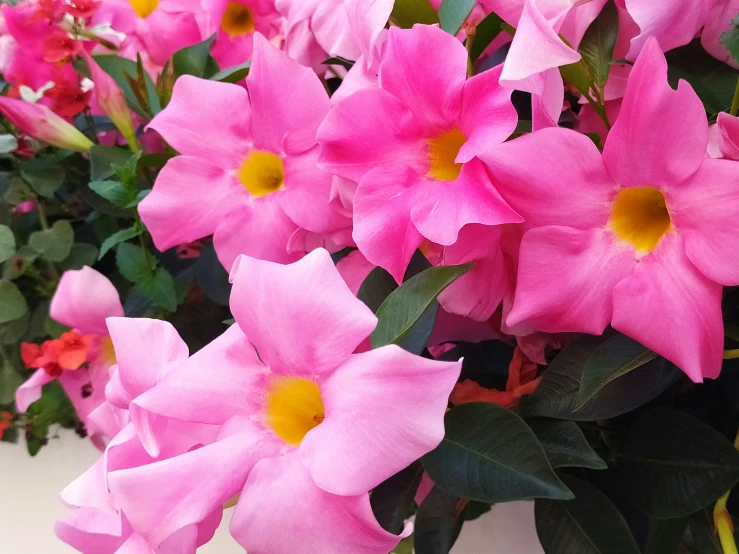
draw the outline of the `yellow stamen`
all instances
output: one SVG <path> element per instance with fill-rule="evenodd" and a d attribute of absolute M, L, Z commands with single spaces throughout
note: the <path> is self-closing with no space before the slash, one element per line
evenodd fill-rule
<path fill-rule="evenodd" d="M 221 21 L 221 29 L 232 37 L 240 36 L 249 33 L 255 32 L 255 22 L 249 9 L 245 6 L 237 2 L 232 2 L 228 4 Z"/>
<path fill-rule="evenodd" d="M 619 191 L 614 199 L 613 208 L 609 224 L 612 231 L 621 239 L 631 244 L 641 253 L 647 253 L 657 246 L 660 240 L 671 229 L 671 221 L 664 196 L 659 190 L 653 187 L 638 187 L 634 188 L 625 188 Z"/>
<path fill-rule="evenodd" d="M 244 160 L 237 174 L 239 179 L 242 184 L 253 196 L 260 197 L 276 191 L 280 189 L 284 186 L 284 165 L 280 157 L 272 153 L 263 151 L 255 150 L 250 153 Z"/>
<path fill-rule="evenodd" d="M 434 138 L 427 139 L 428 147 L 429 170 L 426 176 L 439 180 L 446 180 L 448 181 L 455 180 L 458 176 L 463 165 L 454 161 L 466 139 L 460 130 L 455 128 Z"/>
<path fill-rule="evenodd" d="M 139 18 L 144 19 L 148 17 L 159 5 L 159 0 L 129 0 L 130 4 Z"/>
<path fill-rule="evenodd" d="M 266 404 L 268 424 L 281 439 L 292 445 L 299 445 L 305 435 L 324 420 L 324 408 L 319 387 L 316 383 L 308 379 L 292 377 L 279 377 L 273 382 L 268 391 Z"/>

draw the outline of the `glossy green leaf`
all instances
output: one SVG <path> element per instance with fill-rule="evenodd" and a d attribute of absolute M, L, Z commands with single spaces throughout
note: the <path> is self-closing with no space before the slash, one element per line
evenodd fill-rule
<path fill-rule="evenodd" d="M 140 76 L 137 66 L 137 62 L 114 55 L 98 55 L 93 58 L 107 74 L 112 76 L 123 92 L 128 106 L 147 120 L 161 110 L 155 84 L 145 70 L 142 74 L 143 78 L 143 88 L 138 81 Z M 144 104 L 140 101 L 139 96 L 145 100 Z M 93 175 L 93 179 L 99 179 Z"/>
<path fill-rule="evenodd" d="M 538 537 L 546 554 L 640 554 L 640 551 L 623 516 L 607 496 L 590 483 L 568 475 L 562 475 L 562 479 L 575 496 L 573 500 L 561 501 L 537 499 L 535 503 L 535 518 Z"/>
<path fill-rule="evenodd" d="M 148 154 L 142 155 L 138 163 L 139 167 L 155 169 L 160 169 L 165 166 L 167 162 L 175 156 L 174 154 L 167 152 L 157 152 Z"/>
<path fill-rule="evenodd" d="M 590 355 L 584 365 L 580 379 L 580 384 L 577 397 L 577 409 L 582 406 L 608 383 L 638 368 L 656 358 L 657 354 L 625 335 L 617 333 L 599 345 Z"/>
<path fill-rule="evenodd" d="M 503 20 L 495 13 L 491 12 L 476 26 L 475 34 L 472 38 L 473 42 L 470 51 L 470 56 L 473 61 L 477 60 L 484 51 L 500 33 L 502 29 Z"/>
<path fill-rule="evenodd" d="M 41 254 L 43 258 L 56 262 L 61 262 L 69 256 L 74 242 L 74 231 L 71 224 L 68 220 L 58 220 L 49 229 L 32 233 L 29 237 L 29 245 L 35 250 Z"/>
<path fill-rule="evenodd" d="M 10 259 L 15 255 L 16 249 L 16 243 L 14 235 L 11 229 L 5 225 L 0 225 L 0 264 Z"/>
<path fill-rule="evenodd" d="M 617 9 L 614 1 L 610 0 L 605 5 L 598 16 L 588 28 L 579 45 L 579 52 L 593 82 L 600 87 L 604 86 L 608 78 L 619 29 L 619 18 Z"/>
<path fill-rule="evenodd" d="M 229 302 L 231 291 L 231 286 L 228 273 L 221 264 L 218 259 L 214 246 L 211 242 L 202 249 L 198 258 L 196 265 L 198 283 L 207 297 L 217 304 L 227 306 Z"/>
<path fill-rule="evenodd" d="M 18 319 L 22 317 L 26 314 L 28 307 L 25 299 L 15 284 L 3 278 L 0 282 L 0 324 L 10 322 Z"/>
<path fill-rule="evenodd" d="M 678 546 L 683 536 L 688 524 L 688 517 L 668 519 L 667 520 L 661 519 L 650 518 L 647 539 L 643 550 L 644 554 L 662 554 L 675 552 L 679 552 Z"/>
<path fill-rule="evenodd" d="M 718 537 L 715 531 L 715 527 L 711 508 L 709 507 L 694 514 L 689 517 L 689 527 L 690 535 L 694 549 L 691 553 L 700 554 L 724 554 Z"/>
<path fill-rule="evenodd" d="M 439 20 L 441 29 L 455 36 L 456 36 L 465 21 L 477 3 L 476 0 L 442 0 L 438 13 Z"/>
<path fill-rule="evenodd" d="M 431 25 L 439 23 L 439 18 L 436 11 L 428 0 L 395 0 L 392 12 L 389 20 L 395 25 L 402 28 L 409 28 L 418 23 Z"/>
<path fill-rule="evenodd" d="M 465 505 L 465 501 L 457 497 L 446 493 L 438 487 L 434 487 L 420 505 L 414 523 L 414 550 L 416 554 L 446 554 L 450 551 L 460 532 L 464 521 L 462 515 Z"/>
<path fill-rule="evenodd" d="M 375 313 L 391 293 L 399 287 L 394 278 L 384 269 L 379 266 L 370 271 L 370 272 L 362 283 L 358 291 L 357 296 L 362 301 Z"/>
<path fill-rule="evenodd" d="M 581 467 L 599 470 L 606 469 L 607 465 L 592 448 L 576 423 L 572 421 L 566 421 L 542 419 L 535 419 L 527 422 L 542 446 L 553 468 L 568 467 Z"/>
<path fill-rule="evenodd" d="M 173 312 L 177 309 L 177 294 L 175 284 L 172 276 L 167 269 L 163 267 L 159 267 L 153 276 L 142 279 L 136 282 L 136 289 L 159 306 Z"/>
<path fill-rule="evenodd" d="M 91 177 L 92 181 L 103 181 L 115 175 L 114 165 L 122 166 L 128 163 L 131 158 L 131 152 L 123 148 L 95 145 L 90 150 L 91 172 Z"/>
<path fill-rule="evenodd" d="M 730 53 L 735 61 L 739 62 L 739 14 L 731 22 L 732 26 L 729 30 L 722 32 L 720 36 L 719 41 Z"/>
<path fill-rule="evenodd" d="M 145 280 L 152 281 L 157 264 L 156 259 L 147 251 L 136 245 L 124 242 L 118 246 L 116 259 L 118 268 L 120 272 L 125 278 L 134 283 L 138 283 Z"/>
<path fill-rule="evenodd" d="M 251 60 L 241 64 L 224 69 L 216 73 L 209 78 L 211 80 L 232 83 L 237 83 L 247 77 L 250 69 Z"/>
<path fill-rule="evenodd" d="M 98 260 L 98 248 L 92 244 L 84 243 L 75 243 L 72 248 L 69 255 L 60 263 L 60 267 L 63 271 L 80 269 L 85 266 L 92 266 Z"/>
<path fill-rule="evenodd" d="M 142 234 L 144 230 L 141 226 L 137 225 L 132 226 L 132 227 L 121 230 L 106 238 L 101 245 L 100 251 L 98 259 L 102 259 L 107 253 L 111 249 L 117 245 L 136 237 Z"/>
<path fill-rule="evenodd" d="M 207 78 L 206 70 L 209 66 L 210 48 L 216 38 L 216 34 L 214 34 L 202 42 L 181 49 L 173 55 L 173 67 L 176 75 L 190 75 L 201 78 Z"/>
<path fill-rule="evenodd" d="M 118 181 L 93 181 L 89 183 L 90 189 L 100 196 L 119 207 L 123 209 L 135 199 L 135 193 Z"/>
<path fill-rule="evenodd" d="M 531 429 L 516 413 L 497 405 L 486 403 L 471 403 L 455 407 L 445 415 L 446 434 L 441 444 L 422 459 L 425 468 L 434 483 L 450 494 L 468 499 L 491 503 L 538 498 L 567 499 L 572 497 L 571 493 L 555 474 L 542 447 Z"/>
<path fill-rule="evenodd" d="M 667 408 L 658 408 L 641 417 L 631 427 L 621 448 L 617 453 L 619 471 L 618 481 L 621 491 L 633 506 L 646 514 L 656 518 L 674 518 L 691 514 L 712 503 L 739 480 L 739 454 L 728 439 L 711 427 L 687 414 Z"/>
<path fill-rule="evenodd" d="M 379 524 L 386 530 L 394 534 L 399 534 L 403 529 L 405 520 L 408 518 L 412 504 L 423 474 L 423 467 L 418 461 L 414 463 L 374 488 L 370 495 L 370 501 L 373 512 Z"/>
<path fill-rule="evenodd" d="M 474 264 L 466 264 L 455 266 L 440 266 L 427 269 L 405 282 L 388 296 L 377 311 L 378 323 L 370 338 L 373 349 L 388 344 L 401 344 L 410 334 L 414 326 L 430 308 L 440 293 L 456 279 L 471 269 Z"/>
<path fill-rule="evenodd" d="M 31 186 L 36 193 L 45 197 L 53 197 L 55 192 L 59 189 L 64 182 L 65 178 L 64 170 L 61 165 L 50 157 L 40 157 L 24 162 L 21 166 L 21 175 Z"/>
<path fill-rule="evenodd" d="M 128 188 L 135 191 L 137 184 L 137 170 L 139 161 L 142 156 L 142 151 L 137 151 L 137 152 L 130 154 L 128 158 L 124 163 L 112 162 L 111 167 L 115 172 L 121 182 Z"/>

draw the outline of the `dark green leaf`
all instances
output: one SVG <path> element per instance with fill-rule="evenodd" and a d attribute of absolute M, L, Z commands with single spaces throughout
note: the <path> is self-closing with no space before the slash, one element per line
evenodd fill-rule
<path fill-rule="evenodd" d="M 420 505 L 416 517 L 414 525 L 414 549 L 416 554 L 447 554 L 456 540 L 461 530 L 463 520 L 461 516 L 465 506 L 465 501 L 457 497 L 447 494 L 438 487 L 434 487 Z"/>
<path fill-rule="evenodd" d="M 131 226 L 132 227 L 118 231 L 104 240 L 101 246 L 99 255 L 97 259 L 102 259 L 107 253 L 111 249 L 119 244 L 143 234 L 143 228 L 138 225 Z"/>
<path fill-rule="evenodd" d="M 577 409 L 582 406 L 608 383 L 634 370 L 657 357 L 657 354 L 625 335 L 617 333 L 598 346 L 590 355 L 584 365 L 581 376 L 577 399 Z"/>
<path fill-rule="evenodd" d="M 734 485 L 739 478 L 739 454 L 728 439 L 708 425 L 684 413 L 664 408 L 660 408 L 649 412 L 632 425 L 621 448 L 617 453 L 619 465 L 618 480 L 622 492 L 632 505 L 644 513 L 656 518 L 675 518 L 691 514 L 713 502 Z"/>
<path fill-rule="evenodd" d="M 167 152 L 157 152 L 159 153 L 144 154 L 140 159 L 138 165 L 140 167 L 156 169 L 161 169 L 171 158 L 176 157 L 172 154 Z"/>
<path fill-rule="evenodd" d="M 606 469 L 607 465 L 596 453 L 589 444 L 583 433 L 575 422 L 540 419 L 535 419 L 527 422 L 542 446 L 553 468 L 566 467 L 582 467 L 599 470 Z"/>
<path fill-rule="evenodd" d="M 100 196 L 122 209 L 124 208 L 135 199 L 135 191 L 132 191 L 122 183 L 117 181 L 93 181 L 89 183 L 90 189 Z"/>
<path fill-rule="evenodd" d="M 474 264 L 463 264 L 465 265 L 432 267 L 411 278 L 388 296 L 377 311 L 379 323 L 370 338 L 373 349 L 388 344 L 401 344 L 410 334 L 414 326 L 435 301 L 439 294 L 456 279 L 471 269 Z"/>
<path fill-rule="evenodd" d="M 29 323 L 31 318 L 28 310 L 22 317 L 0 325 L 0 343 L 5 344 L 15 344 L 24 336 L 29 326 Z"/>
<path fill-rule="evenodd" d="M 231 290 L 231 286 L 228 273 L 219 262 L 214 246 L 211 242 L 202 249 L 196 264 L 198 281 L 204 293 L 215 303 L 224 306 L 228 306 Z"/>
<path fill-rule="evenodd" d="M 370 501 L 373 512 L 379 524 L 386 530 L 394 534 L 399 534 L 402 530 L 409 513 L 412 504 L 423 474 L 423 467 L 419 462 L 415 462 L 402 471 L 391 477 L 373 489 L 370 496 Z"/>
<path fill-rule="evenodd" d="M 85 243 L 75 243 L 73 246 L 69 255 L 60 265 L 63 271 L 80 269 L 85 266 L 92 266 L 98 260 L 98 249 L 94 245 Z"/>
<path fill-rule="evenodd" d="M 125 278 L 134 283 L 138 283 L 142 281 L 152 281 L 157 263 L 153 256 L 147 251 L 136 245 L 124 242 L 120 244 L 117 250 L 117 265 L 120 272 Z"/>
<path fill-rule="evenodd" d="M 477 3 L 476 0 L 442 0 L 438 13 L 441 29 L 455 36 L 456 36 L 465 21 Z"/>
<path fill-rule="evenodd" d="M 598 16 L 588 28 L 581 42 L 578 50 L 593 82 L 600 87 L 604 86 L 608 78 L 619 27 L 618 21 L 619 17 L 615 2 L 609 0 L 603 8 Z"/>
<path fill-rule="evenodd" d="M 31 262 L 36 260 L 41 254 L 29 246 L 25 245 L 18 249 L 16 255 L 23 260 L 27 262 Z"/>
<path fill-rule="evenodd" d="M 726 31 L 721 33 L 719 41 L 730 53 L 735 61 L 739 62 L 739 15 L 731 21 L 732 28 Z"/>
<path fill-rule="evenodd" d="M 568 475 L 563 475 L 562 479 L 575 495 L 574 500 L 560 501 L 537 499 L 535 505 L 535 516 L 537 533 L 546 554 L 641 554 L 624 518 L 607 496 L 591 484 Z"/>
<path fill-rule="evenodd" d="M 339 263 L 343 259 L 350 255 L 353 251 L 354 252 L 358 250 L 354 247 L 346 247 L 338 251 L 331 253 L 331 258 L 335 265 Z"/>
<path fill-rule="evenodd" d="M 59 189 L 64 182 L 65 178 L 64 170 L 61 165 L 54 160 L 48 157 L 39 157 L 25 162 L 21 166 L 21 175 L 31 186 L 36 193 L 45 197 L 53 197 L 55 192 Z"/>
<path fill-rule="evenodd" d="M 423 457 L 424 467 L 436 485 L 451 494 L 465 498 L 490 503 L 539 498 L 567 499 L 573 496 L 555 474 L 542 447 L 533 432 L 519 416 L 504 407 L 486 403 L 472 403 L 457 406 L 445 415 L 446 434 L 442 442 L 435 450 Z"/>
<path fill-rule="evenodd" d="M 56 339 L 60 337 L 64 333 L 71 330 L 70 328 L 54 320 L 50 317 L 46 317 L 45 326 L 47 334 Z"/>
<path fill-rule="evenodd" d="M 139 161 L 142 156 L 142 151 L 137 151 L 137 152 L 130 154 L 125 163 L 119 163 L 115 162 L 111 163 L 111 167 L 115 172 L 119 179 L 126 187 L 135 191 L 137 184 L 137 169 Z"/>
<path fill-rule="evenodd" d="M 151 109 L 151 113 L 139 100 L 132 86 L 132 82 L 138 87 L 138 78 L 139 74 L 136 62 L 131 60 L 112 55 L 99 55 L 94 57 L 95 60 L 105 72 L 112 76 L 123 92 L 128 106 L 142 116 L 147 119 L 161 110 L 155 84 L 144 70 L 143 75 L 145 89 L 138 92 L 145 98 Z M 97 177 L 93 175 L 93 179 L 101 179 L 105 177 Z"/>
<path fill-rule="evenodd" d="M 589 421 L 612 418 L 632 410 L 653 399 L 681 377 L 682 372 L 664 358 L 659 357 L 624 375 L 607 383 L 581 407 L 577 409 L 577 397 L 580 386 L 582 369 L 593 351 L 614 333 L 610 332 L 602 336 L 582 335 L 566 346 L 549 365 L 533 395 L 526 397 L 521 410 L 525 417 L 540 416 L 581 421 Z"/>
<path fill-rule="evenodd" d="M 470 57 L 474 62 L 478 58 L 499 34 L 502 30 L 502 26 L 503 20 L 495 13 L 491 12 L 476 26 L 475 34 L 472 38 L 473 42 L 470 52 Z"/>
<path fill-rule="evenodd" d="M 688 517 L 664 520 L 650 518 L 648 532 L 647 541 L 644 550 L 644 554 L 664 554 L 668 553 L 679 552 L 678 546 L 685 532 L 688 522 Z"/>
<path fill-rule="evenodd" d="M 390 18 L 391 22 L 401 28 L 410 28 L 415 24 L 419 23 L 431 25 L 439 23 L 439 18 L 435 10 L 428 0 L 395 0 L 393 9 Z"/>
<path fill-rule="evenodd" d="M 124 148 L 95 145 L 90 149 L 91 171 L 91 179 L 94 181 L 103 181 L 115 175 L 116 173 L 113 165 L 123 166 L 128 163 L 131 157 L 132 153 Z"/>
<path fill-rule="evenodd" d="M 29 238 L 29 245 L 46 259 L 56 262 L 61 262 L 69 256 L 74 242 L 74 231 L 71 224 L 68 220 L 57 220 L 50 229 L 32 233 Z"/>
<path fill-rule="evenodd" d="M 352 68 L 355 62 L 338 56 L 329 58 L 321 63 L 324 65 L 339 65 L 343 67 L 348 70 Z"/>
<path fill-rule="evenodd" d="M 711 508 L 707 508 L 696 513 L 689 517 L 689 527 L 692 544 L 695 548 L 695 554 L 723 554 L 723 550 L 720 545 L 718 537 L 715 531 Z"/>
<path fill-rule="evenodd" d="M 475 501 L 469 501 L 462 515 L 464 521 L 470 521 L 474 520 L 491 511 L 492 505 L 487 503 L 483 503 Z"/>
<path fill-rule="evenodd" d="M 5 225 L 0 225 L 0 264 L 12 258 L 16 251 L 16 243 L 14 235 L 11 229 Z"/>
<path fill-rule="evenodd" d="M 176 52 L 173 56 L 173 66 L 176 75 L 192 75 L 201 78 L 207 77 L 206 70 L 210 56 L 210 48 L 216 37 L 214 34 L 207 39 L 194 45 L 186 47 Z"/>
<path fill-rule="evenodd" d="M 564 81 L 575 86 L 578 91 L 584 94 L 589 94 L 591 87 L 591 80 L 586 65 L 582 59 L 577 62 L 559 67 L 560 72 Z"/>
<path fill-rule="evenodd" d="M 26 379 L 12 367 L 9 362 L 0 360 L 0 406 L 10 405 L 14 401 L 15 395 L 15 391 Z"/>
<path fill-rule="evenodd" d="M 362 283 L 358 291 L 357 296 L 362 301 L 375 313 L 391 293 L 399 287 L 395 280 L 387 271 L 380 267 L 375 267 L 368 275 Z"/>
<path fill-rule="evenodd" d="M 211 76 L 210 80 L 232 83 L 237 83 L 247 77 L 250 69 L 251 60 L 243 63 L 220 71 Z"/>
<path fill-rule="evenodd" d="M 159 267 L 153 276 L 137 281 L 135 289 L 158 305 L 173 313 L 177 308 L 177 296 L 175 284 L 172 276 L 167 269 L 163 267 Z"/>

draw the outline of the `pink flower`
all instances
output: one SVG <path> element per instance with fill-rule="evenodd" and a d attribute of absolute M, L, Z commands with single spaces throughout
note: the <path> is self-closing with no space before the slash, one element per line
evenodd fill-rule
<path fill-rule="evenodd" d="M 325 250 L 316 250 L 294 264 L 285 266 L 242 256 L 233 267 L 231 307 L 237 322 L 212 343 L 181 364 L 131 404 L 134 425 L 151 429 L 149 422 L 159 417 L 222 426 L 217 442 L 169 460 L 110 474 L 110 489 L 134 528 L 155 545 L 172 530 L 220 506 L 227 498 L 241 492 L 230 529 L 237 541 L 250 552 L 293 553 L 297 543 L 305 554 L 350 552 L 386 554 L 401 538 L 381 530 L 371 513 L 367 491 L 435 447 L 444 435 L 443 417 L 449 394 L 459 374 L 462 364 L 429 360 L 412 355 L 393 345 L 358 354 L 352 354 L 378 323 L 373 313 L 347 289 Z M 160 435 L 153 433 L 149 450 L 159 448 Z M 160 494 L 165 482 L 168 494 Z"/>
<path fill-rule="evenodd" d="M 354 201 L 354 240 L 369 261 L 386 269 L 400 282 L 412 254 L 425 239 L 444 245 L 453 245 L 462 226 L 472 223 L 491 225 L 521 221 L 520 217 L 504 202 L 492 184 L 484 166 L 476 157 L 486 145 L 501 143 L 511 134 L 518 119 L 510 101 L 510 92 L 498 86 L 499 67 L 466 80 L 467 53 L 457 39 L 433 26 L 415 25 L 412 30 L 390 29 L 386 54 L 380 69 L 381 88 L 361 90 L 340 102 L 332 109 L 319 129 L 318 141 L 321 145 L 320 167 L 359 184 Z"/>
<path fill-rule="evenodd" d="M 732 116 L 726 113 L 720 112 L 715 127 L 718 131 L 717 142 L 717 147 L 720 157 L 739 161 L 739 117 Z"/>
<path fill-rule="evenodd" d="M 506 323 L 511 326 L 525 321 L 546 332 L 584 332 L 600 335 L 609 324 L 677 364 L 694 381 L 717 376 L 722 365 L 723 331 L 720 305 L 722 286 L 739 284 L 737 253 L 739 174 L 734 161 L 707 159 L 708 126 L 703 105 L 689 85 L 682 81 L 675 92 L 667 82 L 667 66 L 656 40 L 650 38 L 632 70 L 619 118 L 607 138 L 602 155 L 588 137 L 565 129 L 545 129 L 494 148 L 483 156 L 497 177 L 503 196 L 524 216 L 529 227 L 521 243 L 516 298 Z M 670 326 L 655 325 L 655 318 L 663 318 Z"/>
<path fill-rule="evenodd" d="M 739 63 L 733 57 L 724 45 L 720 43 L 720 34 L 732 28 L 731 20 L 735 18 L 739 12 L 739 0 L 713 0 L 709 2 L 706 17 L 706 21 L 701 36 L 701 44 L 711 55 L 735 68 L 739 69 Z"/>
<path fill-rule="evenodd" d="M 89 139 L 72 125 L 45 106 L 0 96 L 0 111 L 22 132 L 56 147 L 83 152 L 89 151 L 93 144 Z"/>
<path fill-rule="evenodd" d="M 94 269 L 86 266 L 79 270 L 73 270 L 65 272 L 52 299 L 49 315 L 55 320 L 74 329 L 79 334 L 93 337 L 86 355 L 89 367 L 69 371 L 61 371 L 58 377 L 60 383 L 65 390 L 83 423 L 88 426 L 88 432 L 95 443 L 100 446 L 103 434 L 95 425 L 90 425 L 89 415 L 104 401 L 104 391 L 109 379 L 109 367 L 115 363 L 115 357 L 105 321 L 108 316 L 123 316 L 123 310 L 116 289 L 108 279 Z M 18 411 L 25 412 L 32 403 L 41 397 L 42 386 L 57 378 L 41 368 L 17 389 L 15 397 Z"/>
<path fill-rule="evenodd" d="M 214 234 L 214 244 L 223 265 L 228 269 L 240 253 L 283 263 L 297 260 L 302 253 L 288 253 L 288 242 L 299 227 L 322 235 L 348 227 L 348 220 L 329 205 L 331 175 L 316 168 L 318 149 L 315 139 L 316 130 L 329 109 L 329 98 L 319 79 L 311 70 L 296 63 L 257 34 L 254 38 L 255 52 L 246 90 L 240 86 L 183 76 L 176 81 L 171 102 L 150 124 L 182 155 L 171 159 L 160 173 L 152 192 L 139 206 L 142 218 L 151 232 L 156 246 L 162 250 Z"/>

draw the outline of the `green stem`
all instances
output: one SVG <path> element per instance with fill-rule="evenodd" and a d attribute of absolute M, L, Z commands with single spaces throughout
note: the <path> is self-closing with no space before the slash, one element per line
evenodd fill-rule
<path fill-rule="evenodd" d="M 46 215 L 45 208 L 42 202 L 37 198 L 37 207 L 40 223 L 43 230 L 48 230 L 49 228 L 48 220 Z"/>
<path fill-rule="evenodd" d="M 476 28 L 472 27 L 472 28 L 467 30 L 467 37 L 465 42 L 465 46 L 468 54 L 467 63 L 467 77 L 469 78 L 474 75 L 474 61 L 472 58 L 472 51 L 474 40 Z"/>
<path fill-rule="evenodd" d="M 738 79 L 730 111 L 730 115 L 735 116 L 739 113 L 739 81 Z"/>
<path fill-rule="evenodd" d="M 729 490 L 717 500 L 713 512 L 714 522 L 719 538 L 723 552 L 723 554 L 739 554 L 733 532 L 733 525 L 731 517 L 727 509 L 727 503 L 729 495 L 731 491 Z M 733 443 L 735 448 L 739 450 L 739 430 Z"/>
<path fill-rule="evenodd" d="M 144 232 L 138 235 L 139 244 L 145 254 L 144 258 L 146 262 L 147 268 L 150 274 L 154 275 L 154 269 L 151 265 L 148 250 L 144 238 Z M 143 224 L 137 211 L 136 210 L 136 215 L 135 224 L 140 227 L 145 229 L 145 226 Z"/>

